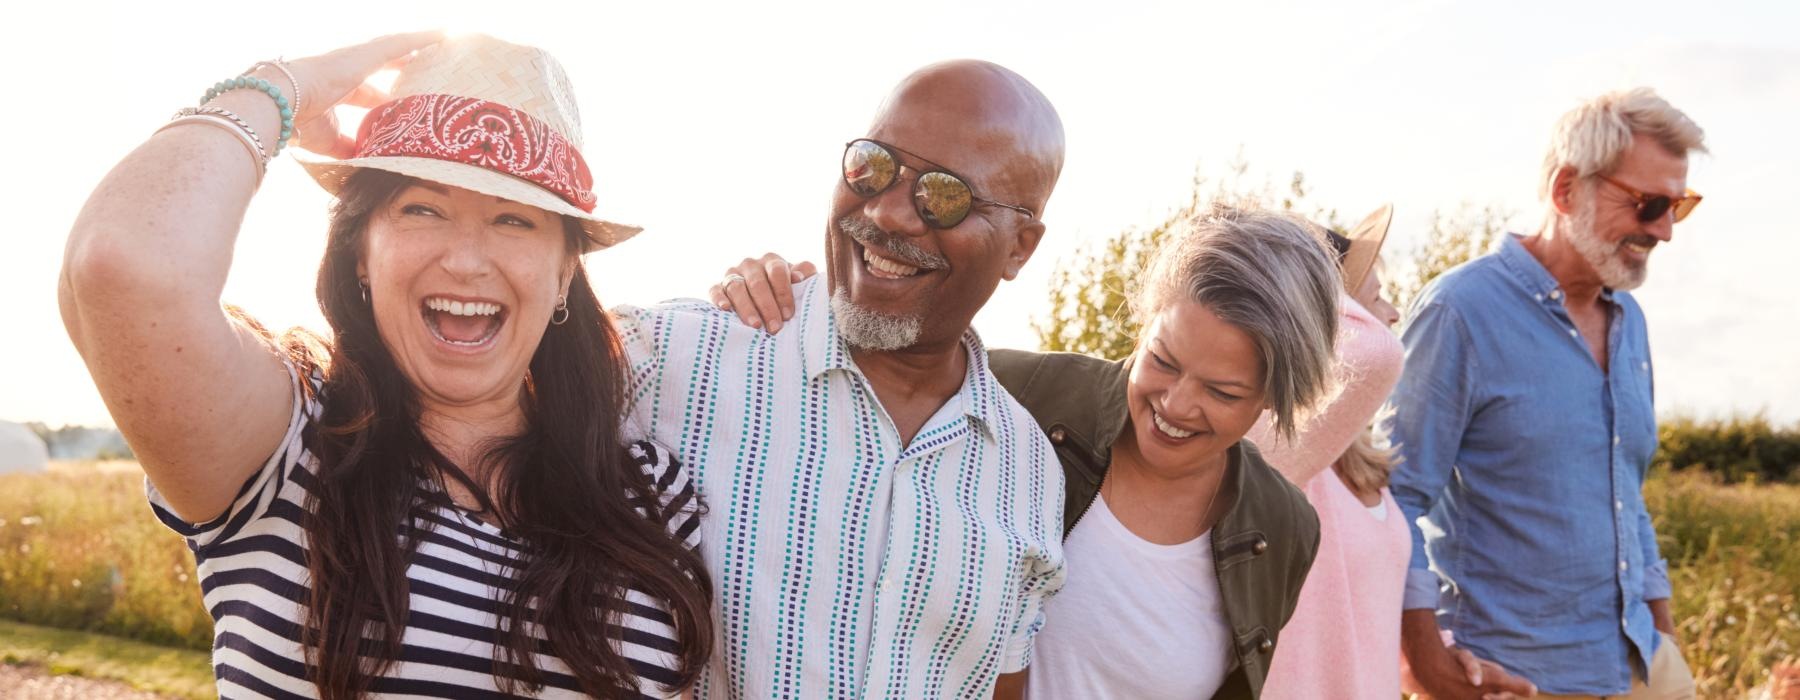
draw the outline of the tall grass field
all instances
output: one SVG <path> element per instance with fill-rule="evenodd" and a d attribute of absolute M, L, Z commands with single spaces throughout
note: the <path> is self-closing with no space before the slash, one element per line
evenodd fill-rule
<path fill-rule="evenodd" d="M 210 620 L 201 603 L 191 555 L 182 540 L 157 523 L 145 502 L 142 477 L 132 464 L 60 464 L 46 474 L 0 476 L 0 618 L 51 627 L 100 633 L 202 652 L 210 647 Z M 1669 473 L 1664 469 L 1646 485 L 1646 499 L 1655 519 L 1675 591 L 1674 610 L 1684 654 L 1697 675 L 1702 698 L 1740 698 L 1769 683 L 1771 668 L 1800 657 L 1800 486 L 1781 484 L 1722 484 L 1720 476 L 1695 470 Z M 192 655 L 187 663 L 204 664 L 204 655 Z"/>

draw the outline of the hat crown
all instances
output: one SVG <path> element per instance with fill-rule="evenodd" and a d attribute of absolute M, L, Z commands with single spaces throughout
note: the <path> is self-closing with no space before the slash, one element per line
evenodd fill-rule
<path fill-rule="evenodd" d="M 546 50 L 507 42 L 479 34 L 462 36 L 441 42 L 420 51 L 401 71 L 391 91 L 394 98 L 425 94 L 439 94 L 486 100 L 525 112 L 556 131 L 578 150 L 582 147 L 580 117 L 572 86 L 560 63 Z"/>

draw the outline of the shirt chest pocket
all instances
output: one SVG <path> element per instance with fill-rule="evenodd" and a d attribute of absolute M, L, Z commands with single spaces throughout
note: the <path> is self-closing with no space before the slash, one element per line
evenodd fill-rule
<path fill-rule="evenodd" d="M 1617 445 L 1626 463 L 1647 466 L 1655 451 L 1658 440 L 1653 397 L 1653 381 L 1650 362 L 1635 354 L 1620 358 L 1626 363 L 1612 368 L 1613 398 L 1616 423 L 1614 429 L 1619 441 Z"/>

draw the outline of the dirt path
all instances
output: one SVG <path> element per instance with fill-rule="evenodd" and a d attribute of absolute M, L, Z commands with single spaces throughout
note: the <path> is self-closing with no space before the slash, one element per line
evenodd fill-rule
<path fill-rule="evenodd" d="M 48 676 L 41 667 L 0 664 L 0 697 L 14 700 L 169 700 L 166 696 L 136 690 L 123 683 L 70 676 Z"/>

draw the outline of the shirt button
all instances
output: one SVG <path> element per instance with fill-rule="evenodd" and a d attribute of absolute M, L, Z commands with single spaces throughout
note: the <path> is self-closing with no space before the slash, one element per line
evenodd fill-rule
<path fill-rule="evenodd" d="M 1561 290 L 1552 290 L 1549 295 L 1551 299 L 1560 299 L 1562 295 Z"/>
<path fill-rule="evenodd" d="M 1251 549 L 1253 554 L 1259 556 L 1265 553 L 1268 549 L 1269 545 L 1266 539 L 1260 538 L 1254 542 Z"/>
<path fill-rule="evenodd" d="M 1613 445 L 1619 445 L 1621 441 L 1620 437 L 1615 435 L 1613 438 Z"/>
<path fill-rule="evenodd" d="M 1543 294 L 1539 293 L 1539 294 L 1534 295 L 1536 300 L 1541 302 L 1545 298 Z"/>
<path fill-rule="evenodd" d="M 1626 571 L 1628 568 L 1628 563 L 1624 560 L 1619 561 L 1619 567 L 1621 571 Z"/>
<path fill-rule="evenodd" d="M 1641 369 L 1647 371 L 1649 368 L 1649 364 L 1646 360 L 1645 362 L 1641 362 Z"/>
<path fill-rule="evenodd" d="M 1052 443 L 1058 445 L 1062 444 L 1066 439 L 1066 431 L 1061 427 L 1056 427 L 1051 430 L 1049 434 L 1049 438 Z"/>
<path fill-rule="evenodd" d="M 1615 511 L 1622 511 L 1623 503 L 1622 505 L 1622 500 L 1615 500 Z"/>
<path fill-rule="evenodd" d="M 1265 638 L 1259 643 L 1258 648 L 1260 652 L 1266 654 L 1270 652 L 1274 645 L 1272 640 Z"/>
<path fill-rule="evenodd" d="M 892 587 L 892 583 L 891 578 L 884 577 L 880 581 L 880 590 L 884 592 L 890 591 Z"/>
<path fill-rule="evenodd" d="M 1570 328 L 1569 333 L 1572 337 L 1577 337 L 1579 332 L 1575 329 L 1571 329 Z"/>

